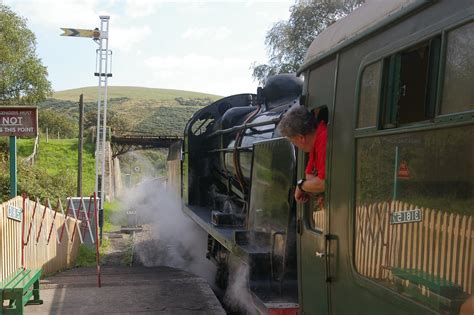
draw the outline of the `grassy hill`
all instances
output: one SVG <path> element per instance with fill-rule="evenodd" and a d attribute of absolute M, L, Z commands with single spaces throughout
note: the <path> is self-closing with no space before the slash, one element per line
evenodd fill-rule
<path fill-rule="evenodd" d="M 215 100 L 221 97 L 220 96 L 209 94 L 180 90 L 151 88 L 124 86 L 108 86 L 108 99 L 115 99 L 126 98 L 136 100 L 150 100 L 162 102 L 167 102 L 171 105 L 179 105 L 175 100 L 176 98 L 195 99 L 210 99 Z M 80 94 L 84 94 L 84 101 L 90 101 L 97 102 L 98 90 L 97 86 L 93 87 L 86 87 L 61 91 L 55 92 L 52 98 L 60 100 L 77 101 Z"/>
<path fill-rule="evenodd" d="M 182 135 L 185 124 L 194 112 L 220 98 L 220 96 L 195 92 L 176 90 L 121 86 L 110 86 L 108 90 L 108 110 L 109 116 L 115 119 L 115 129 L 119 129 L 163 135 Z M 78 102 L 80 94 L 84 94 L 85 109 L 86 113 L 97 111 L 97 87 L 86 87 L 56 92 L 52 98 L 39 104 L 40 109 L 51 109 L 77 119 L 78 113 Z M 109 122 L 114 126 L 114 121 L 110 118 Z"/>

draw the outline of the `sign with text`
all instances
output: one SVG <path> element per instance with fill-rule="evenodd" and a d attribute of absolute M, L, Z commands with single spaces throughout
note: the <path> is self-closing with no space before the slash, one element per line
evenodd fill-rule
<path fill-rule="evenodd" d="M 8 208 L 7 217 L 13 220 L 20 221 L 21 223 L 22 217 L 22 209 L 9 205 Z"/>
<path fill-rule="evenodd" d="M 4 106 L 0 108 L 0 136 L 8 136 L 31 137 L 36 137 L 38 132 L 37 128 L 38 122 L 37 107 L 22 107 Z"/>
<path fill-rule="evenodd" d="M 412 210 L 408 210 L 404 211 L 394 212 L 391 215 L 390 224 L 395 224 L 408 223 L 419 222 L 423 220 L 422 213 L 421 209 L 416 209 Z"/>

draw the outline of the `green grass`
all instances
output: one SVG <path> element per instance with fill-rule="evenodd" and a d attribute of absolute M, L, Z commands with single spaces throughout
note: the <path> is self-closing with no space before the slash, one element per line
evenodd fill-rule
<path fill-rule="evenodd" d="M 17 139 L 17 155 L 20 157 L 27 157 L 32 154 L 35 140 L 36 139 L 33 138 L 29 139 Z"/>
<path fill-rule="evenodd" d="M 88 245 L 81 244 L 79 248 L 78 255 L 76 261 L 76 267 L 92 267 L 96 266 L 96 249 L 95 245 L 91 246 L 86 246 Z M 106 239 L 103 239 L 100 245 L 99 250 L 100 259 L 102 259 L 105 253 L 110 246 L 110 240 Z"/>
<path fill-rule="evenodd" d="M 120 225 L 116 225 L 111 222 L 111 218 L 112 216 L 120 211 L 120 206 L 119 202 L 115 201 L 111 202 L 104 202 L 104 221 L 103 232 L 108 232 L 120 230 Z"/>
<path fill-rule="evenodd" d="M 39 193 L 37 185 L 45 184 L 52 178 L 56 178 L 68 179 L 69 190 L 68 194 L 75 195 L 76 191 L 77 167 L 77 157 L 78 139 L 50 139 L 47 144 L 45 138 L 40 138 L 38 153 L 34 169 L 42 171 L 35 177 L 42 177 L 45 172 L 51 178 L 35 178 L 39 183 L 36 185 L 29 185 L 27 180 L 23 189 L 28 189 L 33 190 L 29 193 L 37 196 L 45 194 L 50 195 L 49 192 Z M 95 167 L 94 148 L 92 144 L 85 144 L 83 154 L 83 182 L 82 191 L 84 196 L 88 196 L 93 193 L 95 184 Z M 17 143 L 17 149 L 19 160 L 28 156 L 32 153 L 33 149 L 34 139 L 19 139 Z M 58 194 L 56 196 L 52 195 L 51 198 L 66 197 Z M 26 173 L 25 176 L 31 176 L 34 174 Z"/>
<path fill-rule="evenodd" d="M 78 139 L 50 139 L 47 144 L 44 138 L 40 139 L 39 154 L 37 161 L 37 166 L 46 168 L 48 174 L 55 175 L 62 172 L 73 172 L 77 179 L 78 155 Z M 91 144 L 85 144 L 83 152 L 83 185 L 82 187 L 83 195 L 87 196 L 93 193 L 95 184 L 95 167 L 94 146 Z"/>
<path fill-rule="evenodd" d="M 133 237 L 130 237 L 127 243 L 127 247 L 125 251 L 124 256 L 122 260 L 122 264 L 129 266 L 131 266 L 133 262 L 133 245 L 134 241 Z"/>
<path fill-rule="evenodd" d="M 222 97 L 216 95 L 182 90 L 164 89 L 139 87 L 123 86 L 108 86 L 108 95 L 109 99 L 128 98 L 138 100 L 173 100 L 178 97 L 191 98 L 210 98 L 215 100 Z M 97 101 L 97 87 L 82 87 L 84 88 L 70 89 L 71 90 L 58 91 L 54 93 L 53 98 L 63 100 L 78 101 L 80 94 L 84 94 L 84 101 Z"/>
<path fill-rule="evenodd" d="M 92 267 L 96 265 L 96 249 L 93 247 L 82 244 L 79 247 L 79 249 L 78 254 L 76 262 L 76 267 Z"/>

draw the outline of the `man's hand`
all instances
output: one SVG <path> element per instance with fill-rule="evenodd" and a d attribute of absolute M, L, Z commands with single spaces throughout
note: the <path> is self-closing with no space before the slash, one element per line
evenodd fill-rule
<path fill-rule="evenodd" d="M 308 201 L 309 199 L 309 198 L 308 194 L 302 191 L 301 190 L 297 185 L 295 191 L 294 197 L 295 195 L 295 199 L 298 203 L 303 202 L 303 203 Z"/>

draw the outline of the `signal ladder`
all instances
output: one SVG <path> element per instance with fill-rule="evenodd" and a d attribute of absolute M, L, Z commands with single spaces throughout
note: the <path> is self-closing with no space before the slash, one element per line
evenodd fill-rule
<path fill-rule="evenodd" d="M 112 58 L 112 52 L 108 48 L 109 22 L 110 16 L 100 16 L 101 23 L 100 28 L 101 37 L 94 40 L 99 44 L 99 47 L 96 51 L 96 72 L 93 74 L 99 78 L 98 87 L 98 98 L 96 144 L 96 171 L 95 188 L 99 201 L 99 211 L 102 211 L 105 192 L 105 168 L 106 154 L 107 124 L 107 94 L 108 78 L 112 76 L 111 72 Z"/>

